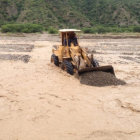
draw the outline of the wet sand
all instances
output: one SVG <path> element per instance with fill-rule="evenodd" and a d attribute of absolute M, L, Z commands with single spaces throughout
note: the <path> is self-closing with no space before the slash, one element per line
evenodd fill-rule
<path fill-rule="evenodd" d="M 140 139 L 140 63 L 140 39 L 138 38 L 108 39 L 110 38 L 102 39 L 83 38 L 79 41 L 82 46 L 94 51 L 96 59 L 100 61 L 100 65 L 107 65 L 105 64 L 113 65 L 117 78 L 124 80 L 128 84 L 121 86 L 116 86 L 98 87 L 83 85 L 73 76 L 68 75 L 67 73 L 56 67 L 52 64 L 50 64 L 50 59 L 52 46 L 59 43 L 59 38 L 56 36 L 52 36 L 45 34 L 25 34 L 21 35 L 14 35 L 12 36 L 0 35 L 0 55 L 26 55 L 30 56 L 30 61 L 26 63 L 20 60 L 16 60 L 0 59 L 0 135 L 0 139 L 5 140 L 80 140 L 136 140 Z M 27 49 L 27 46 L 34 46 L 30 51 L 24 51 L 23 46 L 26 44 L 25 50 Z M 16 46 L 13 51 L 8 51 L 9 45 Z M 1 49 L 4 44 L 7 48 Z M 21 45 L 21 49 L 15 49 L 19 46 Z"/>

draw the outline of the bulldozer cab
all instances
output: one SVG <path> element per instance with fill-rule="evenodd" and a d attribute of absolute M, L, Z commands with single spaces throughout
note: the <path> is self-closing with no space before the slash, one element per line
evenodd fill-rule
<path fill-rule="evenodd" d="M 79 32 L 80 32 L 80 30 L 72 29 L 61 29 L 63 30 L 59 30 L 61 37 L 62 41 L 61 39 L 62 45 L 62 46 L 69 47 L 73 46 L 71 45 L 78 46 L 79 45 L 76 33 Z"/>

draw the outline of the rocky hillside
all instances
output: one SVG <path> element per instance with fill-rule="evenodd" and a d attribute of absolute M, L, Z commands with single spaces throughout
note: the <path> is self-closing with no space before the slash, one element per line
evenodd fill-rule
<path fill-rule="evenodd" d="M 61 28 L 62 27 L 87 27 L 95 25 L 93 24 L 122 25 L 139 25 L 140 23 L 140 0 L 11 0 L 0 0 L 0 24 L 13 22 L 14 23 L 26 23 L 28 22 L 33 23 L 37 23 L 48 26 L 53 26 Z"/>

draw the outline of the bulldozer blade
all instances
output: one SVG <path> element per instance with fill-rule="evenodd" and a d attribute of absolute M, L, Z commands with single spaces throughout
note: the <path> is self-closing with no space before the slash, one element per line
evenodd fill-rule
<path fill-rule="evenodd" d="M 89 68 L 85 68 L 78 71 L 79 76 L 80 75 L 87 72 L 100 71 L 110 73 L 114 75 L 115 75 L 114 68 L 110 65 L 106 66 L 96 67 Z"/>

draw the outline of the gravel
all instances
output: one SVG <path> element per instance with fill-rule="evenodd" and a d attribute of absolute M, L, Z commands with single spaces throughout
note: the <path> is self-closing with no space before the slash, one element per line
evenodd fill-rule
<path fill-rule="evenodd" d="M 99 86 L 97 87 L 107 86 L 116 85 L 114 86 L 120 85 L 124 85 L 126 84 L 125 81 L 123 81 L 119 79 L 116 78 L 113 74 L 99 71 L 98 72 L 94 72 L 82 73 L 84 74 L 80 75 L 79 80 L 80 78 L 80 83 L 83 84 L 93 86 Z"/>
<path fill-rule="evenodd" d="M 24 63 L 28 63 L 30 59 L 30 56 L 29 55 L 25 55 L 11 54 L 0 54 L 0 60 L 12 60 L 16 61 L 20 60 L 24 62 Z"/>
<path fill-rule="evenodd" d="M 26 44 L 5 44 L 7 45 L 0 44 L 0 52 L 31 52 L 34 47 L 34 45 Z"/>

